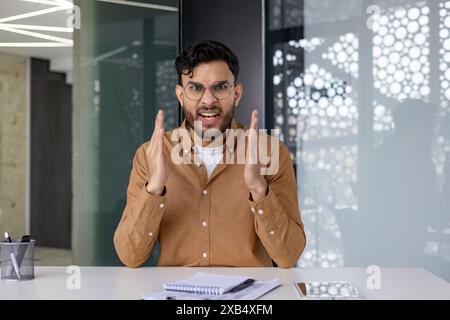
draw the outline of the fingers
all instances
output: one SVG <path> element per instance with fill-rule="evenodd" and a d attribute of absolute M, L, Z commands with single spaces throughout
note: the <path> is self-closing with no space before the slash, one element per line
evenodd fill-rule
<path fill-rule="evenodd" d="M 164 129 L 160 127 L 157 142 L 157 150 L 158 154 L 163 154 L 164 136 Z"/>
<path fill-rule="evenodd" d="M 156 135 L 159 128 L 159 126 L 161 110 L 159 110 L 156 116 L 155 121 L 153 135 L 152 133 L 152 138 Z"/>
<path fill-rule="evenodd" d="M 157 123 L 158 121 L 157 126 L 158 130 L 161 129 L 165 130 L 164 129 L 164 112 L 163 110 L 159 110 L 158 114 Z"/>
<path fill-rule="evenodd" d="M 258 117 L 258 112 L 254 109 L 251 116 L 251 121 L 249 133 L 248 137 L 247 158 L 247 164 L 257 164 L 257 139 Z"/>
<path fill-rule="evenodd" d="M 154 135 L 154 136 L 148 145 L 146 150 L 146 154 L 150 156 L 163 156 L 164 154 L 164 138 L 165 132 L 163 128 L 160 128 Z"/>
<path fill-rule="evenodd" d="M 155 140 L 159 139 L 159 133 L 160 129 L 164 130 L 164 112 L 161 110 L 159 110 L 156 116 L 155 121 L 154 130 L 147 149 L 147 154 L 153 153 L 153 150 L 155 146 Z"/>
<path fill-rule="evenodd" d="M 162 110 L 159 111 L 158 126 L 158 137 L 157 142 L 158 150 L 158 154 L 162 154 L 163 153 L 164 135 L 165 130 L 164 129 L 164 111 Z"/>
<path fill-rule="evenodd" d="M 250 129 L 255 129 L 255 131 L 258 127 L 258 121 L 259 123 L 258 116 L 258 112 L 257 110 L 253 110 L 252 112 L 251 119 Z"/>

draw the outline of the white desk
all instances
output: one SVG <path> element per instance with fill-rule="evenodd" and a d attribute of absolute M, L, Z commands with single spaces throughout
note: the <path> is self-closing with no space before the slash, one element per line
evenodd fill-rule
<path fill-rule="evenodd" d="M 335 269 L 313 268 L 309 269 L 247 268 L 172 268 L 162 267 L 131 269 L 123 267 L 81 267 L 81 290 L 71 290 L 65 285 L 69 276 L 65 267 L 36 267 L 35 272 L 36 279 L 22 282 L 0 281 L 0 299 L 139 299 L 144 294 L 160 291 L 164 282 L 181 279 L 200 271 L 223 274 L 237 274 L 250 276 L 260 280 L 279 279 L 283 285 L 260 299 L 299 299 L 292 285 L 292 281 L 351 281 L 367 299 L 450 299 L 450 284 L 421 268 L 381 268 L 381 290 L 369 290 L 366 285 L 367 276 L 365 268 L 345 268 Z"/>

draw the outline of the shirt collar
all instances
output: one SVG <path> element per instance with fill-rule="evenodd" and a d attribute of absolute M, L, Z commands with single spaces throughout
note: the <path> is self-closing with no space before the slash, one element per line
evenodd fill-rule
<path fill-rule="evenodd" d="M 223 146 L 224 150 L 223 155 L 226 156 L 231 156 L 235 151 L 237 144 L 237 139 L 238 139 L 235 135 L 234 138 L 233 145 L 227 145 L 227 140 L 225 136 L 225 133 L 222 134 L 224 135 Z M 191 140 L 192 151 L 193 151 L 194 142 L 193 137 L 194 133 L 193 129 L 189 127 L 189 129 L 185 119 L 184 119 L 180 126 L 173 130 L 188 130 L 190 134 Z M 248 129 L 248 128 L 234 119 L 233 118 L 229 129 L 237 130 L 238 129 L 244 130 L 244 131 Z M 172 145 L 174 145 L 181 142 L 182 138 L 180 134 L 175 135 L 178 136 L 176 141 L 171 141 Z"/>

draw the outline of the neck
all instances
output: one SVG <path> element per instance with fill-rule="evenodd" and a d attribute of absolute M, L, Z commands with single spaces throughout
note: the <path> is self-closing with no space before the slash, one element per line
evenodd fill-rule
<path fill-rule="evenodd" d="M 203 132 L 201 136 L 190 126 L 188 126 L 190 134 L 191 137 L 195 144 L 199 144 L 198 142 L 202 141 L 201 142 L 201 146 L 204 147 L 217 147 L 213 140 L 203 139 Z M 222 133 L 222 144 L 225 144 L 226 138 L 226 128 Z"/>

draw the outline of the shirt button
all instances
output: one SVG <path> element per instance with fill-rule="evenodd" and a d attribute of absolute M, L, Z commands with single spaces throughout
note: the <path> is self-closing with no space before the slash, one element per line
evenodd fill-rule
<path fill-rule="evenodd" d="M 203 221 L 202 224 L 202 226 L 206 228 L 208 224 L 206 221 Z"/>
<path fill-rule="evenodd" d="M 270 235 L 274 235 L 275 234 L 274 230 L 272 230 L 268 233 L 270 233 Z"/>
<path fill-rule="evenodd" d="M 209 192 L 205 189 L 204 191 L 203 189 L 203 195 L 207 195 L 208 193 Z"/>
<path fill-rule="evenodd" d="M 255 212 L 255 208 L 253 207 L 251 207 L 251 211 L 254 213 Z"/>
<path fill-rule="evenodd" d="M 163 204 L 162 202 L 160 205 L 160 208 L 164 208 L 165 206 L 164 202 Z"/>
<path fill-rule="evenodd" d="M 150 232 L 147 234 L 151 237 L 154 235 L 152 234 L 154 233 Z"/>
<path fill-rule="evenodd" d="M 259 215 L 262 215 L 263 214 L 263 210 L 261 209 L 259 209 L 258 212 Z"/>
<path fill-rule="evenodd" d="M 207 258 L 208 255 L 207 252 L 203 252 L 202 256 L 204 257 L 202 258 Z"/>

